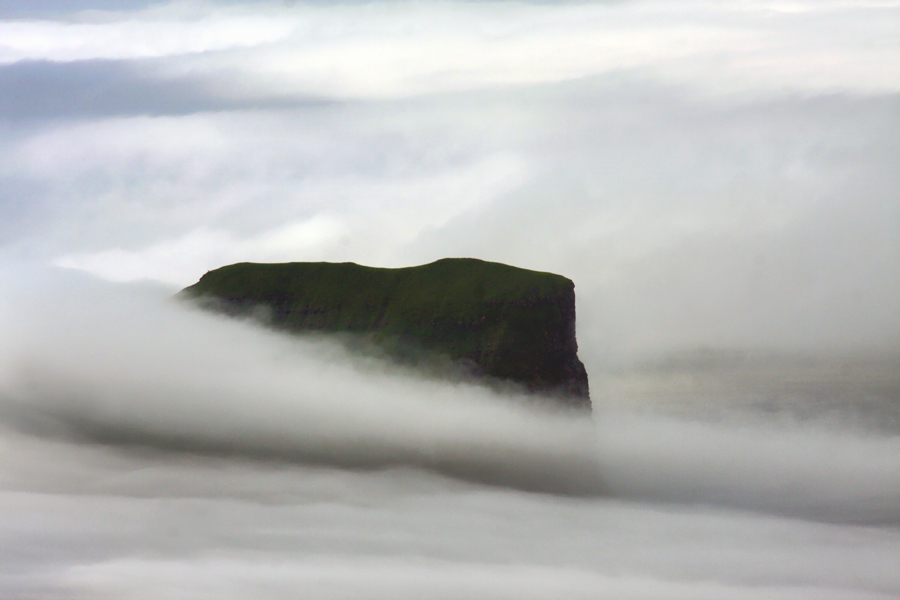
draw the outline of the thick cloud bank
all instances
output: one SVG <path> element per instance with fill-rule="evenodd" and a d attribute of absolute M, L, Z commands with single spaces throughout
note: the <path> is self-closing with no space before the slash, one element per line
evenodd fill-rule
<path fill-rule="evenodd" d="M 5 299 L 10 311 L 10 329 L 5 336 L 2 392 L 4 420 L 22 432 L 68 441 L 216 456 L 231 456 L 353 468 L 419 467 L 471 481 L 556 493 L 618 496 L 677 502 L 706 502 L 827 519 L 900 522 L 897 492 L 900 442 L 894 430 L 872 430 L 862 423 L 837 429 L 826 420 L 774 424 L 735 419 L 720 423 L 684 422 L 674 418 L 618 414 L 609 398 L 598 398 L 595 420 L 554 411 L 534 399 L 499 396 L 477 385 L 424 379 L 373 357 L 353 357 L 332 340 L 295 338 L 267 331 L 252 322 L 238 322 L 206 314 L 168 298 L 168 290 L 108 284 L 62 271 L 27 274 L 5 270 L 6 280 L 14 283 Z"/>
<path fill-rule="evenodd" d="M 798 398 L 795 410 L 767 415 L 731 404 L 725 394 L 681 404 L 664 392 L 659 404 L 633 405 L 635 386 L 645 388 L 673 371 L 645 371 L 644 378 L 610 374 L 598 388 L 595 421 L 556 413 L 467 384 L 428 381 L 371 357 L 353 357 L 332 342 L 279 336 L 251 323 L 225 320 L 172 301 L 171 290 L 144 285 L 108 284 L 72 272 L 4 267 L 3 343 L 0 349 L 0 453 L 6 466 L 0 480 L 0 535 L 5 539 L 0 589 L 13 596 L 147 598 L 170 593 L 187 598 L 291 597 L 298 592 L 310 598 L 403 597 L 594 598 L 598 591 L 623 598 L 888 598 L 900 589 L 894 559 L 900 549 L 900 436 L 882 417 L 896 416 L 896 377 L 865 375 L 884 407 L 874 421 L 846 419 L 857 398 L 842 397 L 845 415 L 803 413 L 803 403 L 827 397 Z"/>

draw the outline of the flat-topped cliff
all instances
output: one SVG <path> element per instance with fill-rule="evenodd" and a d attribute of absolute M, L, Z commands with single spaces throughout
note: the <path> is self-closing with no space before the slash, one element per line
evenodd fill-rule
<path fill-rule="evenodd" d="M 272 264 L 238 263 L 208 272 L 195 284 L 180 292 L 183 297 L 215 299 L 206 306 L 231 314 L 247 314 L 264 306 L 271 326 L 287 331 L 359 334 L 384 347 L 389 354 L 412 349 L 441 354 L 469 367 L 473 374 L 513 382 L 533 392 L 549 395 L 570 406 L 590 409 L 587 373 L 577 354 L 575 330 L 575 298 L 573 282 L 562 276 L 473 259 L 443 259 L 426 265 L 394 269 L 365 267 L 354 263 L 294 263 Z"/>

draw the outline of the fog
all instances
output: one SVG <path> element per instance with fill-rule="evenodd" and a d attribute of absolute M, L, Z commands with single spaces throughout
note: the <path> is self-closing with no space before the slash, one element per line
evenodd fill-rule
<path fill-rule="evenodd" d="M 900 544 L 900 445 L 895 358 L 843 363 L 844 376 L 794 377 L 788 394 L 765 358 L 761 372 L 744 365 L 742 386 L 715 384 L 722 367 L 651 365 L 595 379 L 593 417 L 568 414 L 532 398 L 504 396 L 471 382 L 428 379 L 376 356 L 350 354 L 334 339 L 286 337 L 253 321 L 234 321 L 172 299 L 169 287 L 111 283 L 65 271 L 19 265 L 5 268 L 4 323 L 0 409 L 4 471 L 0 482 L 7 569 L 2 584 L 15 597 L 95 597 L 147 598 L 170 593 L 184 598 L 310 595 L 314 597 L 466 597 L 593 597 L 600 591 L 627 598 L 888 597 L 900 588 L 895 566 Z M 774 415 L 759 411 L 752 387 L 780 394 Z M 707 381 L 680 399 L 669 377 L 686 375 Z M 869 401 L 843 394 L 867 392 Z"/>
<path fill-rule="evenodd" d="M 900 592 L 900 170 L 900 63 L 897 1 L 799 1 L 433 2 L 138 0 L 0 2 L 0 578 L 0 596 L 17 599 L 270 598 L 847 598 L 896 598 Z M 417 265 L 446 257 L 474 257 L 565 275 L 576 283 L 578 353 L 589 373 L 594 411 L 589 418 L 556 409 L 545 399 L 499 393 L 462 378 L 434 378 L 324 337 L 287 337 L 256 322 L 225 319 L 172 299 L 209 269 L 240 261 L 350 261 L 384 268 Z"/>

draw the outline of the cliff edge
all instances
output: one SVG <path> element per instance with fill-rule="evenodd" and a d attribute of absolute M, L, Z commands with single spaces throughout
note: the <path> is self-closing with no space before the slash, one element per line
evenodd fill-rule
<path fill-rule="evenodd" d="M 352 263 L 294 263 L 272 264 L 238 263 L 208 272 L 195 284 L 181 291 L 180 297 L 212 299 L 206 306 L 230 314 L 247 314 L 264 306 L 272 327 L 288 331 L 360 334 L 385 348 L 389 354 L 410 353 L 410 348 L 445 355 L 457 363 L 467 365 L 475 375 L 510 381 L 535 392 L 558 398 L 563 403 L 573 407 L 590 409 L 587 373 L 576 352 L 574 283 L 565 277 L 474 259 L 445 259 L 422 266 L 394 269 L 365 267 Z"/>

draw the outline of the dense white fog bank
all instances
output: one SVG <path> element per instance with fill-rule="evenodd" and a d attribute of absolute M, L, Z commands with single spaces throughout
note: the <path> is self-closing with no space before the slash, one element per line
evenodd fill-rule
<path fill-rule="evenodd" d="M 31 521 L 25 525 L 3 519 L 3 537 L 19 542 L 14 562 L 5 561 L 5 590 L 27 597 L 76 598 L 294 598 L 426 598 L 551 599 L 563 595 L 586 600 L 602 596 L 626 599 L 886 599 L 895 597 L 900 584 L 896 570 L 897 531 L 854 528 L 748 515 L 629 504 L 609 500 L 577 501 L 492 490 L 408 490 L 394 477 L 391 495 L 259 503 L 214 499 L 143 499 L 118 496 L 3 494 L 3 514 Z M 366 483 L 332 472 L 328 478 L 366 494 Z M 286 471 L 278 474 L 288 486 L 302 474 Z"/>
<path fill-rule="evenodd" d="M 8 597 L 93 598 L 295 598 L 528 598 L 596 598 L 598 594 L 627 599 L 885 599 L 895 597 L 900 585 L 895 566 L 899 541 L 896 529 L 827 524 L 727 511 L 624 502 L 610 499 L 572 499 L 495 489 L 462 488 L 446 481 L 431 481 L 416 473 L 381 473 L 371 477 L 357 473 L 280 468 L 266 474 L 247 466 L 193 463 L 184 478 L 231 478 L 249 486 L 271 480 L 290 491 L 264 503 L 224 496 L 179 498 L 157 495 L 3 493 L 0 526 L 5 543 L 1 586 Z M 156 470 L 176 471 L 179 465 L 157 463 Z M 296 494 L 298 485 L 315 489 L 314 493 Z M 129 468 L 139 472 L 150 467 L 133 462 Z M 98 467 L 96 476 L 110 475 Z"/>
<path fill-rule="evenodd" d="M 636 370 L 594 375 L 594 419 L 572 418 L 467 384 L 425 380 L 369 357 L 350 357 L 338 345 L 272 334 L 251 323 L 226 320 L 172 301 L 169 288 L 104 283 L 69 272 L 5 267 L 2 303 L 0 474 L 0 587 L 9 598 L 135 598 L 368 597 L 595 598 L 598 592 L 620 598 L 889 598 L 900 592 L 896 564 L 900 551 L 900 437 L 896 429 L 827 414 L 802 417 L 785 397 L 783 413 L 754 411 L 752 394 L 742 393 L 754 372 L 749 366 L 729 393 L 750 402 L 741 405 L 718 386 L 700 386 L 690 398 L 671 379 L 705 377 L 698 369 Z M 873 370 L 866 385 L 837 390 L 821 377 L 818 388 L 794 384 L 794 402 L 826 401 L 815 389 L 831 389 L 852 406 L 857 392 L 877 395 L 887 419 L 896 400 L 896 372 Z M 757 382 L 776 406 L 788 388 Z"/>
<path fill-rule="evenodd" d="M 257 324 L 208 314 L 171 298 L 171 289 L 105 283 L 74 272 L 6 269 L 4 279 L 13 284 L 5 295 L 9 318 L 4 343 L 3 416 L 7 424 L 28 433 L 77 442 L 154 448 L 158 450 L 373 468 L 403 465 L 427 468 L 469 480 L 557 493 L 620 495 L 673 501 L 708 502 L 800 513 L 821 518 L 900 521 L 897 488 L 900 465 L 900 427 L 867 427 L 865 423 L 829 418 L 798 420 L 753 420 L 732 409 L 733 418 L 718 422 L 702 416 L 711 403 L 730 404 L 728 397 L 697 399 L 696 408 L 681 416 L 637 414 L 616 399 L 617 390 L 604 382 L 611 377 L 601 373 L 595 384 L 595 418 L 552 409 L 552 401 L 500 395 L 475 384 L 423 378 L 373 356 L 354 356 L 329 339 L 298 338 L 267 331 Z M 875 425 L 896 417 L 897 383 L 888 363 L 873 389 L 882 404 Z M 801 401 L 825 404 L 835 394 L 855 394 L 857 390 L 829 390 L 827 379 L 821 392 Z M 864 398 L 844 397 L 847 416 Z"/>

